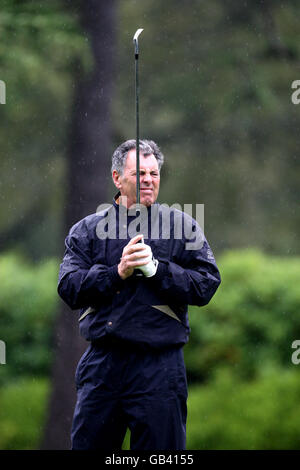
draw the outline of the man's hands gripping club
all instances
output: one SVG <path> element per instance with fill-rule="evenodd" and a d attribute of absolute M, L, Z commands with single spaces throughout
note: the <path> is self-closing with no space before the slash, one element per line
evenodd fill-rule
<path fill-rule="evenodd" d="M 118 266 L 118 272 L 120 276 L 123 280 L 132 275 L 135 268 L 136 269 L 140 269 L 146 277 L 150 277 L 154 275 L 157 269 L 158 261 L 153 258 L 151 247 L 142 242 L 143 243 L 139 243 L 143 238 L 143 234 L 139 234 L 130 240 L 128 244 L 124 247 L 122 255 L 120 262 Z"/>

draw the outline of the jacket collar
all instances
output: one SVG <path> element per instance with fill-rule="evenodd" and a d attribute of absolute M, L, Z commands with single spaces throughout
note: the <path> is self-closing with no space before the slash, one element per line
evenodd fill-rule
<path fill-rule="evenodd" d="M 118 208 L 119 208 L 119 202 L 117 202 L 119 198 L 121 195 L 120 191 L 118 191 L 116 195 L 113 198 L 113 205 Z"/>

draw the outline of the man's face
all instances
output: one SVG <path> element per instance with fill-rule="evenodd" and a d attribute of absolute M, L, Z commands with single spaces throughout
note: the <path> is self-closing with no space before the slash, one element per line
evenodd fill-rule
<path fill-rule="evenodd" d="M 140 154 L 140 203 L 148 207 L 155 202 L 158 196 L 160 181 L 160 175 L 158 167 L 158 162 L 153 154 L 146 156 Z M 121 193 L 121 196 L 127 196 L 127 207 L 129 208 L 136 203 L 136 149 L 133 149 L 128 152 L 125 167 L 123 171 L 123 175 L 119 175 L 114 169 L 112 176 L 115 184 Z"/>

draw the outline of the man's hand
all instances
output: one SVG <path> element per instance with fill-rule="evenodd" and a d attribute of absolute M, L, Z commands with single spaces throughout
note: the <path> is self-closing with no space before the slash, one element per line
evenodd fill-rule
<path fill-rule="evenodd" d="M 124 247 L 122 255 L 120 262 L 118 266 L 118 271 L 119 275 L 123 280 L 132 275 L 135 268 L 144 266 L 148 264 L 152 259 L 147 248 L 145 248 L 145 244 L 141 243 L 137 243 L 144 237 L 141 233 L 130 240 L 128 244 Z"/>
<path fill-rule="evenodd" d="M 157 270 L 158 262 L 153 256 L 152 251 L 150 246 L 143 243 L 144 247 L 145 258 L 145 262 L 148 258 L 148 263 L 146 264 L 142 264 L 135 268 L 136 269 L 138 268 L 144 275 L 146 277 L 151 277 L 155 275 Z"/>

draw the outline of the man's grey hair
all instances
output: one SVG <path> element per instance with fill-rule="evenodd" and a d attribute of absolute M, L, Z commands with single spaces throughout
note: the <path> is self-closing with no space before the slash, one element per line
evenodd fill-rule
<path fill-rule="evenodd" d="M 122 176 L 126 161 L 128 152 L 133 149 L 136 149 L 136 140 L 132 139 L 126 141 L 119 146 L 117 148 L 114 152 L 112 158 L 112 164 L 111 171 L 116 170 Z M 160 171 L 164 161 L 164 157 L 159 147 L 154 141 L 150 140 L 139 140 L 139 146 L 140 152 L 143 156 L 147 156 L 153 154 L 158 162 L 158 167 Z"/>

